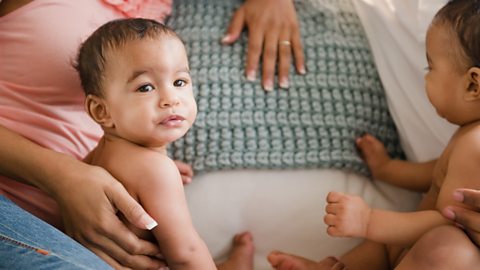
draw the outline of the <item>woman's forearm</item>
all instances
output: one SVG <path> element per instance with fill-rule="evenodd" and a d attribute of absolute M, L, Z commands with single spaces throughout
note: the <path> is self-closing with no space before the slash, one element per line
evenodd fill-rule
<path fill-rule="evenodd" d="M 53 183 L 54 176 L 60 174 L 62 170 L 72 162 L 79 162 L 74 158 L 69 156 L 43 147 L 0 125 L 0 174 L 4 175 L 15 180 L 35 186 L 50 194 L 53 192 L 57 183 Z"/>

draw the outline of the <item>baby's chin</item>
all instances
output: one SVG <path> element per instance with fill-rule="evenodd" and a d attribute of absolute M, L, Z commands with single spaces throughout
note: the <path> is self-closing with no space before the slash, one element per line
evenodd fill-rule
<path fill-rule="evenodd" d="M 148 143 L 146 143 L 146 146 L 151 147 L 165 147 L 184 137 L 184 136 L 186 133 L 185 131 L 184 133 L 178 134 L 173 134 L 169 136 L 162 137 L 162 138 L 157 140 L 153 140 Z"/>

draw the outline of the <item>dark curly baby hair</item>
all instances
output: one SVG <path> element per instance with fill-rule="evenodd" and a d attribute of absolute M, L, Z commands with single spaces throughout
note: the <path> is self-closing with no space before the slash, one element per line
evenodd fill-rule
<path fill-rule="evenodd" d="M 459 58 L 463 59 L 461 66 L 465 68 L 476 67 L 480 67 L 480 0 L 450 0 L 443 8 L 439 10 L 434 19 L 433 23 L 446 23 L 456 35 L 464 55 Z"/>
<path fill-rule="evenodd" d="M 91 95 L 102 96 L 102 80 L 104 72 L 106 57 L 106 53 L 111 50 L 117 49 L 126 44 L 127 42 L 147 38 L 155 39 L 165 35 L 173 36 L 181 40 L 177 34 L 170 28 L 154 20 L 139 18 L 124 19 L 114 20 L 106 23 L 99 28 L 92 34 L 88 38 L 81 46 L 74 67 L 79 72 L 81 83 L 86 95 L 93 94 Z"/>

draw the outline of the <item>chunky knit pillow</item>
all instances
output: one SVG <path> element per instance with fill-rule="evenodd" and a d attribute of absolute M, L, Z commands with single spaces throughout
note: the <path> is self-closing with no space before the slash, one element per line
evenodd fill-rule
<path fill-rule="evenodd" d="M 296 75 L 292 68 L 289 90 L 275 89 L 271 92 L 265 92 L 258 81 L 249 83 L 244 76 L 246 44 L 246 34 L 233 46 L 222 46 L 219 41 L 223 35 L 233 12 L 243 1 L 231 0 L 175 0 L 172 15 L 167 22 L 185 40 L 190 60 L 190 66 L 199 113 L 194 126 L 183 139 L 173 143 L 169 150 L 172 157 L 192 164 L 196 172 L 227 169 L 258 168 L 278 169 L 293 168 L 336 168 L 368 175 L 368 170 L 361 158 L 354 142 L 356 137 L 366 132 L 371 133 L 385 143 L 390 154 L 395 157 L 403 156 L 395 126 L 389 114 L 384 91 L 374 63 L 367 39 L 350 0 L 305 0 L 295 2 L 300 23 L 308 74 Z"/>

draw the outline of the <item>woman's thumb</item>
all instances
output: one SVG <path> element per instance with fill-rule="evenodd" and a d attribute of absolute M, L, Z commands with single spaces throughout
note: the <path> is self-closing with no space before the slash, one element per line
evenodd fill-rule
<path fill-rule="evenodd" d="M 124 216 L 129 222 L 133 224 L 137 227 L 141 229 L 146 229 L 150 230 L 158 225 L 156 221 L 149 215 L 146 212 L 140 204 L 131 197 L 131 195 L 123 188 L 119 190 L 112 196 L 110 196 L 112 203 Z"/>

